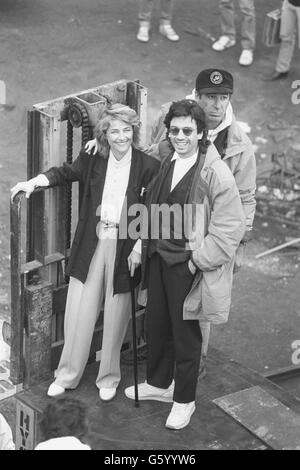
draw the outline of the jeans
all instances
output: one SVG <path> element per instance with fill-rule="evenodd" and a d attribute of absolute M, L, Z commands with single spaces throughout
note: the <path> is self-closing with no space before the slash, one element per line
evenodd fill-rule
<path fill-rule="evenodd" d="M 256 23 L 255 14 L 254 0 L 238 0 L 242 16 L 241 33 L 241 43 L 243 49 L 247 49 L 254 50 L 255 46 Z M 234 21 L 234 0 L 219 0 L 220 16 L 220 21 L 222 34 L 227 36 L 231 39 L 236 39 L 236 33 Z"/>
<path fill-rule="evenodd" d="M 154 3 L 155 0 L 139 0 L 139 12 L 138 17 L 139 21 L 145 21 L 150 22 L 151 20 Z M 160 21 L 167 21 L 171 22 L 172 18 L 172 13 L 174 2 L 174 0 L 160 0 Z"/>

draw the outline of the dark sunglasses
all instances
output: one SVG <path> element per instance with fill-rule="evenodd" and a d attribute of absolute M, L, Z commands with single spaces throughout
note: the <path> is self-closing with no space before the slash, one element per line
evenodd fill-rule
<path fill-rule="evenodd" d="M 191 136 L 192 134 L 196 129 L 187 127 L 182 128 L 174 127 L 170 127 L 169 132 L 170 134 L 174 136 L 178 136 L 178 135 L 181 130 L 185 136 Z"/>

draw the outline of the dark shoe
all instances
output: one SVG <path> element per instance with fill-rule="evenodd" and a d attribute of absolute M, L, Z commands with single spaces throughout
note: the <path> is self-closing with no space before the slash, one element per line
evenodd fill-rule
<path fill-rule="evenodd" d="M 280 72 L 274 71 L 271 75 L 264 78 L 264 81 L 273 81 L 277 80 L 284 79 L 288 76 L 289 72 Z"/>

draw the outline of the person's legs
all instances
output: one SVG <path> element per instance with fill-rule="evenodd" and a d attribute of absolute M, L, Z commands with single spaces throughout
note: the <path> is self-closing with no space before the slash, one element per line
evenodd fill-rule
<path fill-rule="evenodd" d="M 235 42 L 236 34 L 234 19 L 234 7 L 233 0 L 219 0 L 220 21 L 221 31 L 222 35 L 226 36 Z"/>
<path fill-rule="evenodd" d="M 152 15 L 154 0 L 139 0 L 139 9 L 138 18 L 139 22 L 148 22 L 150 23 Z"/>
<path fill-rule="evenodd" d="M 175 353 L 175 380 L 174 401 L 178 403 L 189 403 L 195 401 L 197 383 L 202 341 L 200 326 L 198 320 L 183 320 L 183 306 L 185 299 L 191 288 L 193 280 L 193 276 L 189 270 L 187 262 L 179 264 L 175 266 L 169 267 L 163 262 L 163 282 L 166 290 L 169 313 L 171 318 Z"/>
<path fill-rule="evenodd" d="M 120 353 L 122 345 L 127 329 L 130 316 L 131 297 L 129 292 L 121 294 L 113 294 L 113 287 L 114 265 L 116 249 L 116 240 L 107 239 L 103 241 L 105 253 L 105 294 L 104 317 L 103 334 L 100 366 L 96 384 L 99 389 L 103 388 L 117 388 L 121 378 L 120 367 Z"/>
<path fill-rule="evenodd" d="M 158 388 L 167 389 L 172 381 L 174 373 L 174 352 L 171 321 L 169 315 L 166 294 L 162 276 L 162 260 L 158 254 L 155 254 L 151 257 L 149 269 L 148 298 L 146 309 L 147 355 L 147 383 Z"/>
<path fill-rule="evenodd" d="M 175 430 L 182 429 L 188 425 L 195 410 L 195 400 L 202 341 L 200 328 L 198 320 L 183 320 L 183 306 L 186 297 L 191 288 L 194 277 L 191 273 L 188 267 L 188 261 L 172 267 L 168 267 L 163 261 L 163 280 L 167 294 L 168 306 L 171 318 L 175 353 L 175 387 L 173 397 L 173 405 L 165 424 L 166 427 Z"/>
<path fill-rule="evenodd" d="M 295 45 L 295 38 L 297 18 L 296 9 L 286 0 L 283 2 L 281 21 L 280 36 L 281 40 L 279 52 L 275 68 L 275 71 L 279 73 L 285 73 L 289 71 Z"/>
<path fill-rule="evenodd" d="M 160 5 L 161 5 L 160 20 L 159 32 L 164 36 L 171 41 L 178 41 L 180 38 L 178 34 L 176 33 L 171 24 L 172 18 L 172 14 L 174 2 L 174 0 L 161 0 Z"/>
<path fill-rule="evenodd" d="M 242 48 L 244 49 L 253 51 L 255 49 L 256 29 L 256 21 L 254 0 L 239 0 L 239 3 L 242 17 L 241 28 L 241 40 Z"/>
<path fill-rule="evenodd" d="M 64 388 L 76 388 L 80 380 L 89 356 L 90 347 L 95 325 L 103 298 L 103 280 L 104 274 L 103 251 L 101 248 L 101 241 L 99 241 L 94 255 L 91 262 L 86 282 L 83 284 L 78 280 L 71 276 L 70 280 L 65 313 L 65 331 L 64 346 L 58 367 L 55 373 L 55 381 L 54 383 Z"/>
<path fill-rule="evenodd" d="M 231 47 L 235 45 L 236 41 L 236 33 L 234 21 L 234 7 L 233 0 L 219 0 L 220 22 L 221 31 L 221 35 L 217 41 L 213 43 L 212 48 L 216 51 L 220 52 Z"/>
<path fill-rule="evenodd" d="M 297 9 L 295 6 L 295 14 L 297 19 L 297 23 L 298 39 L 298 46 L 300 50 L 300 10 L 299 6 Z"/>
<path fill-rule="evenodd" d="M 148 42 L 149 40 L 149 36 L 151 21 L 153 6 L 154 0 L 139 0 L 139 11 L 138 15 L 139 25 L 139 29 L 137 35 L 137 39 L 141 42 Z"/>
<path fill-rule="evenodd" d="M 171 23 L 172 19 L 173 8 L 174 4 L 174 0 L 160 0 L 160 20 L 162 21 L 166 21 L 169 23 Z"/>

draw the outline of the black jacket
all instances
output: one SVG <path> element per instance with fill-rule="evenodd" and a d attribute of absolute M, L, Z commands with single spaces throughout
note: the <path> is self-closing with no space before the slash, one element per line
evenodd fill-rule
<path fill-rule="evenodd" d="M 50 182 L 50 186 L 64 185 L 69 182 L 78 181 L 83 184 L 83 197 L 80 209 L 78 221 L 67 269 L 67 274 L 78 279 L 84 283 L 87 277 L 89 266 L 97 245 L 98 239 L 96 230 L 100 217 L 99 207 L 101 203 L 107 168 L 107 159 L 98 154 L 91 156 L 82 150 L 76 160 L 71 164 L 64 163 L 62 167 L 53 167 L 44 173 Z M 142 188 L 146 189 L 159 168 L 159 162 L 155 159 L 138 150 L 133 148 L 128 185 L 126 193 L 127 199 L 127 212 L 124 204 L 122 211 L 120 225 L 124 219 L 127 227 L 135 217 L 128 215 L 128 208 L 133 204 L 142 203 Z M 114 270 L 114 294 L 128 292 L 130 288 L 127 259 L 136 241 L 128 237 L 122 240 L 118 237 Z M 140 268 L 135 271 L 134 284 L 137 285 L 140 281 Z"/>

